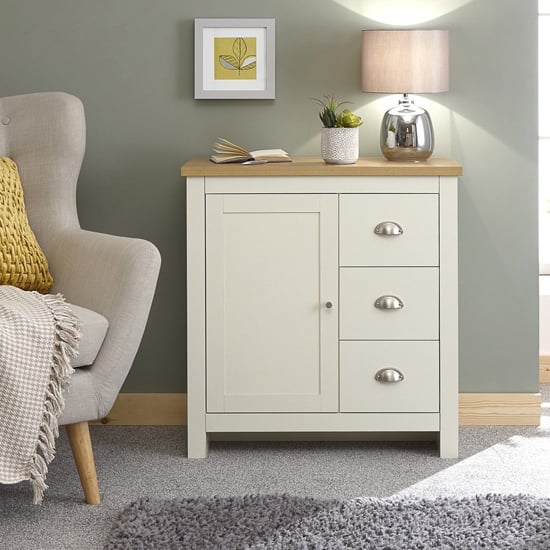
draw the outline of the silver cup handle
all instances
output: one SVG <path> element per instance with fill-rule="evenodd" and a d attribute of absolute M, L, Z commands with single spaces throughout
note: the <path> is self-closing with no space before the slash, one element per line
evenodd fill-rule
<path fill-rule="evenodd" d="M 398 236 L 403 234 L 403 229 L 398 223 L 391 221 L 385 221 L 378 224 L 374 229 L 374 233 L 381 236 Z"/>
<path fill-rule="evenodd" d="M 379 297 L 375 302 L 375 307 L 379 309 L 393 310 L 398 309 L 402 309 L 404 306 L 403 302 L 397 297 L 392 295 L 385 295 Z"/>
<path fill-rule="evenodd" d="M 396 369 L 390 368 L 386 368 L 378 371 L 375 375 L 376 380 L 382 383 L 396 383 L 402 381 L 404 377 L 403 373 Z"/>

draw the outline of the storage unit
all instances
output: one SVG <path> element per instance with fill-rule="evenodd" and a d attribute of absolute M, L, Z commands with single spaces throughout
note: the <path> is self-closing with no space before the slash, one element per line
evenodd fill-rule
<path fill-rule="evenodd" d="M 205 159 L 195 159 L 181 167 L 187 182 L 188 384 L 188 457 L 206 457 L 209 432 L 434 432 L 438 435 L 442 457 L 457 457 L 458 346 L 457 341 L 457 178 L 463 169 L 453 160 L 435 159 L 420 164 L 394 163 L 379 159 L 360 159 L 357 164 L 344 166 L 325 165 L 320 159 L 300 158 L 288 163 L 257 165 L 216 165 Z"/>

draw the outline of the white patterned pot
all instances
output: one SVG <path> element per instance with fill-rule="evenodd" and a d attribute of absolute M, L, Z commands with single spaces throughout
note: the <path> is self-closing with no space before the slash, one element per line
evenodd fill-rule
<path fill-rule="evenodd" d="M 353 128 L 321 128 L 321 154 L 324 161 L 329 164 L 353 164 L 358 160 L 359 154 L 359 127 Z"/>

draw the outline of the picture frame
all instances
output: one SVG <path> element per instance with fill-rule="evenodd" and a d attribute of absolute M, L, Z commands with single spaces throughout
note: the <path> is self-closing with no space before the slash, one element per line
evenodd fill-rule
<path fill-rule="evenodd" d="M 275 18 L 244 18 L 240 19 L 228 18 L 199 18 L 195 20 L 194 85 L 194 99 L 275 99 Z"/>

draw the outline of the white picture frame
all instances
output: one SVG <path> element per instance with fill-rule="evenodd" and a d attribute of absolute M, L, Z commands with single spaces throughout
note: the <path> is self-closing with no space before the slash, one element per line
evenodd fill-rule
<path fill-rule="evenodd" d="M 220 19 L 206 18 L 199 18 L 195 20 L 194 85 L 194 99 L 275 99 L 275 18 L 246 18 L 242 19 L 224 18 Z"/>

